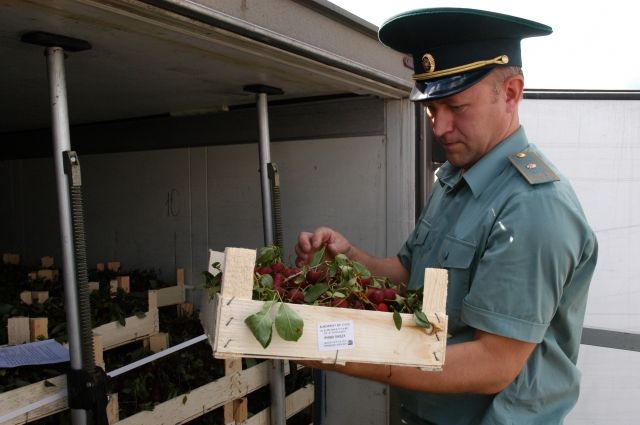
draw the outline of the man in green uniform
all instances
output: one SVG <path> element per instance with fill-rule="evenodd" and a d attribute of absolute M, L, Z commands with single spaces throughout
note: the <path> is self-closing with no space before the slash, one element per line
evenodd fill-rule
<path fill-rule="evenodd" d="M 578 399 L 580 374 L 576 366 L 589 285 L 597 259 L 597 241 L 568 182 L 527 139 L 519 123 L 518 106 L 525 86 L 521 70 L 520 39 L 550 34 L 551 27 L 511 16 L 469 9 L 438 8 L 409 12 L 392 18 L 381 27 L 379 37 L 385 45 L 413 56 L 416 83 L 410 99 L 424 104 L 436 138 L 446 152 L 447 162 L 440 168 L 436 187 L 412 234 L 396 257 L 376 258 L 353 246 L 342 234 L 325 227 L 300 234 L 296 250 L 299 264 L 304 263 L 323 245 L 332 256 L 341 253 L 364 264 L 373 274 L 409 283 L 410 288 L 421 287 L 426 266 L 449 269 L 448 309 L 450 338 L 443 372 L 425 372 L 414 368 L 352 363 L 341 366 L 308 362 L 312 366 L 387 383 L 400 394 L 402 423 L 413 425 L 500 424 L 560 424 Z"/>

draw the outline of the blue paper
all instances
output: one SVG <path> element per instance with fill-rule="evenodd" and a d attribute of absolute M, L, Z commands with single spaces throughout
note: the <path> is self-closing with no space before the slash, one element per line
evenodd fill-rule
<path fill-rule="evenodd" d="M 12 346 L 7 346 L 0 348 L 0 368 L 11 368 L 20 366 L 50 364 L 65 362 L 69 362 L 69 353 L 68 349 L 53 339 L 40 341 Z"/>

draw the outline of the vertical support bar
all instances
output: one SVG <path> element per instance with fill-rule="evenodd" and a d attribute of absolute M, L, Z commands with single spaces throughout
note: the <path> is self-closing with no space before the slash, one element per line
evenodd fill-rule
<path fill-rule="evenodd" d="M 267 93 L 257 93 L 257 103 L 259 127 L 259 133 L 260 173 L 262 193 L 263 219 L 265 245 L 271 245 L 274 243 L 273 220 L 273 209 L 271 195 L 271 189 L 268 172 L 268 165 L 271 161 L 267 103 Z M 270 360 L 271 364 L 270 379 L 271 406 L 270 410 L 271 414 L 271 425 L 286 425 L 285 398 L 284 367 L 283 360 Z"/>
<path fill-rule="evenodd" d="M 272 245 L 274 241 L 273 228 L 272 207 L 271 190 L 268 171 L 268 165 L 271 161 L 268 116 L 267 93 L 257 93 L 257 102 L 259 129 L 259 154 L 262 197 L 263 224 L 265 245 Z"/>
<path fill-rule="evenodd" d="M 55 168 L 58 203 L 60 232 L 62 247 L 62 266 L 68 335 L 69 343 L 70 365 L 71 369 L 79 370 L 83 369 L 80 334 L 80 324 L 78 306 L 78 294 L 75 273 L 75 268 L 72 226 L 70 206 L 70 196 L 63 164 L 63 152 L 70 150 L 70 139 L 64 61 L 64 50 L 59 47 L 47 47 L 46 52 L 48 75 L 49 79 L 52 122 L 53 144 L 53 155 Z M 79 409 L 71 409 L 72 424 L 77 425 L 86 425 L 87 418 L 86 411 Z"/>

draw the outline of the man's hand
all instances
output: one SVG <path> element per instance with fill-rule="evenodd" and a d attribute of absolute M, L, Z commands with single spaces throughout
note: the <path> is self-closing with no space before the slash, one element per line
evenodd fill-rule
<path fill-rule="evenodd" d="M 352 247 L 348 240 L 344 236 L 330 228 L 326 227 L 320 227 L 311 232 L 301 232 L 298 238 L 298 242 L 295 249 L 297 255 L 296 264 L 299 267 L 309 262 L 315 253 L 326 245 L 326 254 L 332 258 L 339 254 L 348 254 Z"/>

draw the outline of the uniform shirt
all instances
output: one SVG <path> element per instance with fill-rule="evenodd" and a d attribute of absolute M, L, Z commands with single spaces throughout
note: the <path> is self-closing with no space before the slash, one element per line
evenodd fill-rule
<path fill-rule="evenodd" d="M 410 272 L 409 289 L 422 287 L 425 267 L 447 268 L 449 273 L 447 312 L 449 319 L 449 345 L 471 340 L 475 329 L 519 340 L 538 344 L 521 372 L 511 385 L 496 395 L 437 395 L 398 390 L 403 423 L 451 425 L 460 424 L 536 424 L 559 425 L 578 398 L 580 374 L 576 366 L 589 285 L 597 259 L 597 240 L 587 222 L 575 193 L 566 178 L 531 185 L 509 160 L 508 156 L 521 152 L 527 155 L 533 152 L 541 157 L 542 165 L 556 171 L 527 140 L 522 128 L 495 147 L 464 173 L 447 162 L 437 172 L 439 181 L 413 232 L 398 254 L 400 261 Z"/>

